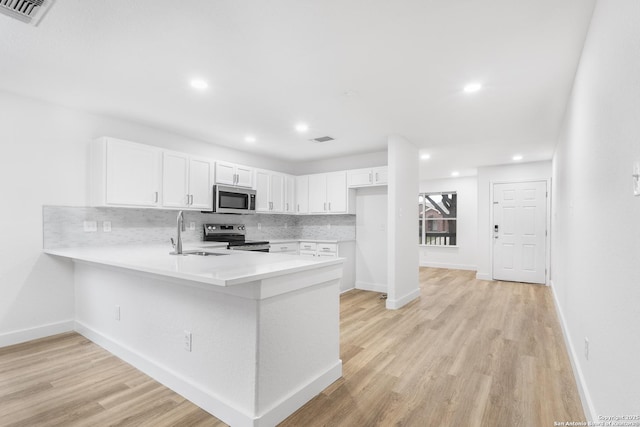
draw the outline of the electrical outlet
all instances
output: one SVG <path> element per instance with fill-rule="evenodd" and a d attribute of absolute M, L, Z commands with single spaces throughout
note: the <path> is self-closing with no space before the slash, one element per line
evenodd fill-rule
<path fill-rule="evenodd" d="M 193 351 L 192 350 L 192 333 L 189 331 L 185 330 L 184 333 L 184 349 L 189 352 Z"/>
<path fill-rule="evenodd" d="M 85 232 L 96 232 L 97 230 L 97 222 L 95 221 L 84 221 L 83 224 L 83 228 Z"/>
<path fill-rule="evenodd" d="M 584 340 L 584 349 L 585 359 L 588 360 L 589 360 L 589 341 L 587 337 L 585 337 Z"/>
<path fill-rule="evenodd" d="M 640 161 L 636 161 L 633 165 L 633 187 L 634 195 L 636 196 L 640 196 Z"/>
<path fill-rule="evenodd" d="M 114 312 L 114 317 L 116 321 L 120 321 L 121 319 L 121 309 L 119 305 L 115 305 Z"/>
<path fill-rule="evenodd" d="M 196 223 L 192 221 L 192 222 L 189 223 L 189 230 L 194 231 L 196 228 Z"/>
<path fill-rule="evenodd" d="M 284 225 L 285 230 L 286 229 L 288 228 L 288 224 L 286 222 Z"/>
<path fill-rule="evenodd" d="M 111 221 L 104 221 L 103 224 L 103 232 L 111 232 L 112 229 L 111 225 Z"/>
<path fill-rule="evenodd" d="M 258 230 L 261 230 L 261 223 L 257 223 L 257 226 Z"/>
<path fill-rule="evenodd" d="M 331 229 L 331 225 L 329 222 L 327 225 L 327 230 L 330 230 Z"/>

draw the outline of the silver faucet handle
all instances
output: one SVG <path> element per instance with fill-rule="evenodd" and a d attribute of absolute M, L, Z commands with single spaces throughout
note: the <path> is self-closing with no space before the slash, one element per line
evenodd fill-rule
<path fill-rule="evenodd" d="M 173 248 L 175 249 L 176 245 L 175 244 L 174 238 L 170 238 L 171 243 Z"/>

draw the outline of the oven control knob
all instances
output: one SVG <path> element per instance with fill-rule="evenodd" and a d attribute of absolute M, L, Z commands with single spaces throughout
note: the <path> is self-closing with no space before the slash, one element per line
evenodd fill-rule
<path fill-rule="evenodd" d="M 239 228 L 238 226 L 239 230 L 244 230 L 245 228 L 245 226 L 239 226 Z"/>

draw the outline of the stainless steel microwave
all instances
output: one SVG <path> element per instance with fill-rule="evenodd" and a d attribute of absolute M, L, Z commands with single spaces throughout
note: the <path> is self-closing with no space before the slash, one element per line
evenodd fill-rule
<path fill-rule="evenodd" d="M 256 191 L 252 189 L 240 188 L 228 186 L 214 185 L 213 188 L 213 211 L 210 213 L 233 214 L 251 214 L 255 213 L 256 199 Z"/>

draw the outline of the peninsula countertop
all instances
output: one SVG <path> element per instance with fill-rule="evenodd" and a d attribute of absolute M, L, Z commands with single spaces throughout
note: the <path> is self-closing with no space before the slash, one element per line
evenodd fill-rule
<path fill-rule="evenodd" d="M 343 259 L 310 258 L 284 254 L 243 251 L 235 251 L 198 244 L 185 245 L 184 250 L 205 250 L 223 255 L 218 256 L 170 255 L 171 248 L 166 245 L 154 245 L 91 247 L 83 247 L 44 249 L 45 253 L 78 261 L 98 264 L 158 275 L 220 286 L 231 286 L 342 263 Z"/>

